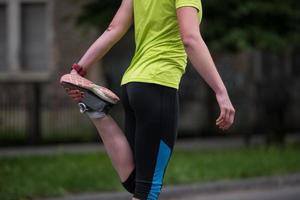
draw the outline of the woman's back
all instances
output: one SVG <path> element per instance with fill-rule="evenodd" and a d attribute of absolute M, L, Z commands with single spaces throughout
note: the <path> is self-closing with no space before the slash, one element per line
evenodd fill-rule
<path fill-rule="evenodd" d="M 201 10 L 201 4 L 200 0 L 192 0 L 187 2 L 183 0 L 134 0 L 134 14 L 135 36 L 136 48 L 135 55 L 122 80 L 122 84 L 135 81 L 143 82 L 154 83 L 175 88 L 178 88 L 181 77 L 185 70 L 187 57 L 180 37 L 176 12 L 176 8 L 187 5 L 193 4 L 199 10 Z M 202 12 L 199 12 L 200 19 Z"/>

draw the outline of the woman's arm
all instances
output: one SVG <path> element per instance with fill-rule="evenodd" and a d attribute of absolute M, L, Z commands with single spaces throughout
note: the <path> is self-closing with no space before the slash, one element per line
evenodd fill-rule
<path fill-rule="evenodd" d="M 214 91 L 221 111 L 219 118 L 216 120 L 216 124 L 222 129 L 228 129 L 232 124 L 234 120 L 235 111 L 233 107 L 229 97 L 225 86 L 216 68 L 212 58 L 208 49 L 202 37 L 200 32 L 198 16 L 197 9 L 192 7 L 183 7 L 178 9 L 177 10 L 177 15 L 181 37 L 186 51 L 189 58 L 194 67 L 197 71 Z"/>
<path fill-rule="evenodd" d="M 109 26 L 106 30 L 92 45 L 83 56 L 78 63 L 86 71 L 95 63 L 99 60 L 111 49 L 113 45 L 119 41 L 128 30 L 132 24 L 133 20 L 133 5 L 132 0 L 123 0 L 121 5 Z"/>
<path fill-rule="evenodd" d="M 109 26 L 106 30 L 92 45 L 83 56 L 78 63 L 83 69 L 83 70 L 87 72 L 91 66 L 104 56 L 111 48 L 115 43 L 119 41 L 122 37 L 128 30 L 132 24 L 133 20 L 133 7 L 132 0 L 123 0 L 121 5 Z M 76 102 L 78 102 L 82 99 L 84 94 L 78 90 L 74 89 L 66 89 L 66 91 L 71 98 Z M 77 74 L 77 73 L 74 69 L 70 72 Z"/>

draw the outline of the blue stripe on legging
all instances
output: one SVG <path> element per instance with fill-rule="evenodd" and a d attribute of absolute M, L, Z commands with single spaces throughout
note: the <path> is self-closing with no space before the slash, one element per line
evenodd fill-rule
<path fill-rule="evenodd" d="M 163 178 L 166 167 L 170 158 L 171 152 L 171 150 L 161 139 L 160 143 L 158 155 L 156 163 L 156 165 L 153 178 L 152 180 L 152 184 L 150 192 L 149 192 L 147 200 L 157 200 L 162 187 Z"/>

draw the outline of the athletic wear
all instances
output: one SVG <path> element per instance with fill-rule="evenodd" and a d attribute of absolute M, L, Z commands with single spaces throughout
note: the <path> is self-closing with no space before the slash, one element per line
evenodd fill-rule
<path fill-rule="evenodd" d="M 61 85 L 65 88 L 78 90 L 84 93 L 84 98 L 78 103 L 80 110 L 81 113 L 85 113 L 91 118 L 100 118 L 105 116 L 108 112 L 112 105 L 118 103 L 119 99 L 114 93 L 106 88 L 97 85 L 87 79 L 84 78 L 76 74 L 66 74 L 61 77 L 60 81 Z"/>
<path fill-rule="evenodd" d="M 136 172 L 137 171 L 133 170 L 125 182 L 122 183 L 123 186 L 129 193 L 134 194 L 135 190 L 135 184 Z"/>
<path fill-rule="evenodd" d="M 106 88 L 95 84 L 91 81 L 83 77 L 76 74 L 66 74 L 61 77 L 60 82 L 62 84 L 70 84 L 88 90 L 100 98 L 112 104 L 116 104 L 120 100 L 118 96 L 108 89 Z"/>
<path fill-rule="evenodd" d="M 195 7 L 199 12 L 199 22 L 202 17 L 202 11 L 201 0 L 134 0 L 134 15 L 135 37 L 136 47 L 135 54 L 130 65 L 124 74 L 121 85 L 123 85 L 129 82 L 137 82 L 154 83 L 178 89 L 180 80 L 185 70 L 187 58 L 180 36 L 176 12 L 176 8 L 187 6 Z"/>
<path fill-rule="evenodd" d="M 122 101 L 125 111 L 125 133 L 134 154 L 135 170 L 123 184 L 128 191 L 134 193 L 134 197 L 143 200 L 157 200 L 162 187 L 164 174 L 174 146 L 177 131 L 178 119 L 178 95 L 176 89 L 155 84 L 133 82 L 124 85 L 122 88 Z"/>
<path fill-rule="evenodd" d="M 200 23 L 202 16 L 201 0 L 133 0 L 136 50 L 134 56 L 130 65 L 124 74 L 121 82 L 122 87 L 122 101 L 125 111 L 125 133 L 134 154 L 134 160 L 136 168 L 130 175 L 123 185 L 128 191 L 134 194 L 134 197 L 143 200 L 157 200 L 161 190 L 165 171 L 173 149 L 177 132 L 178 118 L 178 98 L 177 91 L 182 74 L 184 73 L 187 61 L 187 56 L 180 35 L 176 13 L 176 9 L 181 7 L 188 6 L 194 7 L 198 10 Z"/>
<path fill-rule="evenodd" d="M 76 71 L 80 76 L 85 77 L 87 73 L 84 69 L 83 67 L 78 64 L 75 63 L 72 65 L 72 69 Z"/>

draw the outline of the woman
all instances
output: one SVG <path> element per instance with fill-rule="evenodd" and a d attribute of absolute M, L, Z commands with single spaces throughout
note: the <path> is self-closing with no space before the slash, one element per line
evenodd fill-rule
<path fill-rule="evenodd" d="M 233 124 L 235 111 L 232 105 L 224 85 L 219 75 L 206 45 L 201 36 L 199 26 L 202 15 L 202 8 L 200 0 L 124 0 L 108 28 L 89 49 L 70 73 L 87 72 L 91 66 L 105 55 L 109 50 L 128 30 L 134 21 L 135 31 L 136 51 L 131 63 L 122 79 L 122 101 L 125 112 L 125 135 L 111 117 L 106 115 L 99 117 L 91 117 L 101 136 L 107 151 L 117 172 L 125 188 L 133 194 L 133 199 L 157 199 L 161 190 L 164 174 L 173 149 L 177 130 L 178 108 L 178 97 L 177 92 L 179 83 L 186 66 L 187 55 L 194 67 L 214 91 L 220 108 L 220 115 L 215 124 L 223 130 L 228 129 Z M 82 99 L 82 95 L 73 89 L 66 92 L 77 102 Z"/>

